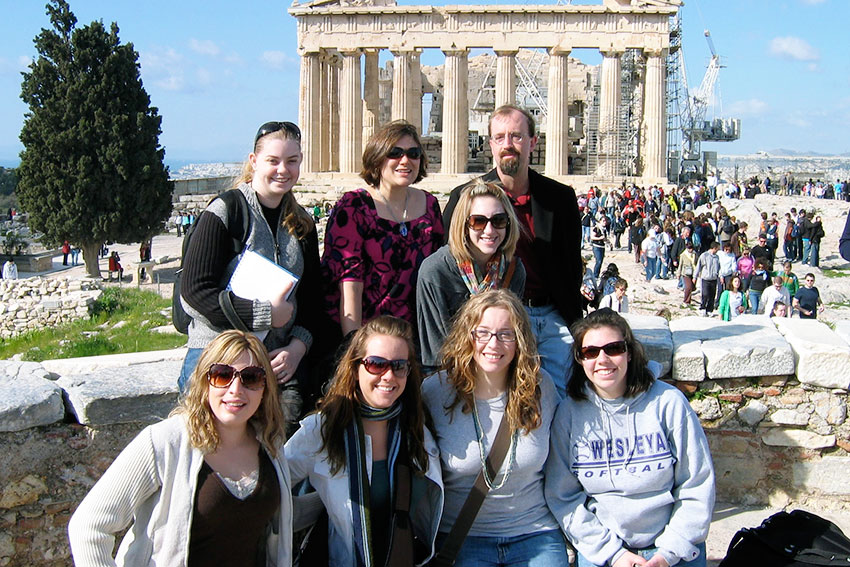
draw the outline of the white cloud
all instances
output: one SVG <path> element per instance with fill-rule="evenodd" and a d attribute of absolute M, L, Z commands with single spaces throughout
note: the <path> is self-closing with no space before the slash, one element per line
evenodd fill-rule
<path fill-rule="evenodd" d="M 804 4 L 815 5 L 820 4 L 825 2 L 825 0 L 802 0 Z"/>
<path fill-rule="evenodd" d="M 812 126 L 812 122 L 801 115 L 793 115 L 789 116 L 787 120 L 789 125 L 800 128 L 806 129 Z"/>
<path fill-rule="evenodd" d="M 295 60 L 281 51 L 266 51 L 260 56 L 260 60 L 267 66 L 272 69 L 278 70 L 283 69 L 286 64 L 294 62 Z"/>
<path fill-rule="evenodd" d="M 190 40 L 190 49 L 199 54 L 214 57 L 220 55 L 220 49 L 212 40 L 199 40 L 194 38 Z"/>
<path fill-rule="evenodd" d="M 724 114 L 734 117 L 757 116 L 765 113 L 769 108 L 766 102 L 752 97 L 751 99 L 736 101 L 724 108 Z"/>
<path fill-rule="evenodd" d="M 786 37 L 777 37 L 770 41 L 769 50 L 772 55 L 782 58 L 791 59 L 799 61 L 820 61 L 820 52 L 803 39 L 791 36 Z"/>
<path fill-rule="evenodd" d="M 209 86 L 212 82 L 213 77 L 209 70 L 205 68 L 200 68 L 195 72 L 196 80 L 196 84 L 199 86 Z"/>
<path fill-rule="evenodd" d="M 144 78 L 150 81 L 159 88 L 171 91 L 180 91 L 184 89 L 186 84 L 184 77 L 185 58 L 173 48 L 156 48 L 140 53 L 141 66 Z"/>

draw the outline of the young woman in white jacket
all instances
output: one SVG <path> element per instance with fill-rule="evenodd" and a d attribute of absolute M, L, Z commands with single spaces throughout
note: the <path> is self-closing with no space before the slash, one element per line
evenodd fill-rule
<path fill-rule="evenodd" d="M 214 564 L 251 567 L 259 565 L 286 567 L 291 564 L 292 511 L 288 468 L 282 447 L 284 419 L 278 399 L 277 383 L 263 344 L 252 335 L 231 329 L 222 333 L 206 346 L 190 379 L 188 392 L 170 418 L 146 428 L 123 450 L 77 508 L 69 523 L 69 534 L 72 554 L 76 566 L 189 566 Z M 115 535 L 128 528 L 116 557 L 112 557 Z"/>
<path fill-rule="evenodd" d="M 369 321 L 355 333 L 339 363 L 327 395 L 319 403 L 317 412 L 302 420 L 300 428 L 285 445 L 293 484 L 308 478 L 328 513 L 328 545 L 329 565 L 345 567 L 400 564 L 389 560 L 399 544 L 409 547 L 413 557 L 403 565 L 420 564 L 431 558 L 443 504 L 443 489 L 438 452 L 434 441 L 424 424 L 424 414 L 420 394 L 421 377 L 415 358 L 411 325 L 406 320 L 384 315 Z M 398 528 L 409 524 L 417 545 Z M 404 498 L 398 487 L 409 486 L 409 498 Z M 400 517 L 407 506 L 409 521 Z"/>

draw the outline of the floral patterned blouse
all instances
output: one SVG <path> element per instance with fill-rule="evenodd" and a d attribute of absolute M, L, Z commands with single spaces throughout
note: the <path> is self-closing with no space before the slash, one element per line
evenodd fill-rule
<path fill-rule="evenodd" d="M 363 282 L 362 323 L 384 314 L 396 316 L 415 324 L 415 298 L 416 276 L 423 260 L 442 246 L 444 234 L 440 208 L 436 198 L 426 191 L 426 212 L 420 217 L 401 223 L 379 217 L 372 197 L 364 188 L 344 193 L 336 204 L 327 222 L 324 251 L 321 262 L 323 279 L 325 286 L 325 308 L 335 321 L 339 323 L 340 281 Z M 403 235 L 402 223 L 407 226 L 407 234 Z"/>

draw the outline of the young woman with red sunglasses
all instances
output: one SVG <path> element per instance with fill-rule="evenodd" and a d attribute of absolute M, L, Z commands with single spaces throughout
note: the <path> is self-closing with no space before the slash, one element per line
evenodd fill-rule
<path fill-rule="evenodd" d="M 439 367 L 440 349 L 450 329 L 452 317 L 470 296 L 491 289 L 507 288 L 521 298 L 525 285 L 526 273 L 520 259 L 514 255 L 519 237 L 520 226 L 510 201 L 504 190 L 496 184 L 477 181 L 463 190 L 455 208 L 449 232 L 448 243 L 422 263 L 417 280 L 417 317 L 421 359 L 426 375 Z"/>
<path fill-rule="evenodd" d="M 75 565 L 154 565 L 187 566 L 216 564 L 251 567 L 266 565 L 288 566 L 291 561 L 292 512 L 289 475 L 283 448 L 284 418 L 277 396 L 279 390 L 264 345 L 252 334 L 232 330 L 221 333 L 204 349 L 188 385 L 188 389 L 170 418 L 146 428 L 123 450 L 80 504 L 69 522 L 69 537 Z M 114 536 L 129 528 L 113 560 Z"/>
<path fill-rule="evenodd" d="M 626 319 L 610 309 L 599 309 L 574 325 L 571 330 L 574 339 L 573 354 L 578 364 L 568 385 L 568 396 L 560 405 L 551 427 L 551 446 L 546 468 L 546 501 L 578 552 L 578 567 L 608 566 L 615 567 L 633 566 L 664 567 L 671 565 L 702 567 L 706 566 L 705 543 L 715 498 L 713 467 L 708 445 L 698 417 L 679 390 L 654 378 L 641 343 L 636 340 Z"/>
<path fill-rule="evenodd" d="M 356 331 L 341 358 L 327 394 L 318 404 L 319 411 L 302 420 L 300 428 L 286 444 L 286 452 L 294 485 L 306 478 L 318 494 L 328 514 L 327 550 L 329 564 L 342 566 L 387 565 L 393 567 L 418 565 L 430 558 L 443 504 L 443 491 L 437 447 L 425 425 L 420 393 L 420 373 L 415 358 L 411 325 L 402 319 L 380 315 Z M 422 546 L 413 546 L 414 536 Z"/>

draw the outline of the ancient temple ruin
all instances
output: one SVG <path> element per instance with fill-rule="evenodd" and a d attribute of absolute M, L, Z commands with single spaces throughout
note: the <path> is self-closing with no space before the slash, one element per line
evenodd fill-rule
<path fill-rule="evenodd" d="M 466 173 L 477 134 L 486 133 L 486 116 L 491 108 L 507 103 L 519 103 L 538 115 L 545 149 L 541 158 L 546 174 L 559 178 L 581 174 L 593 180 L 613 182 L 627 178 L 646 183 L 666 182 L 666 57 L 670 42 L 670 21 L 681 5 L 680 0 L 603 0 L 602 5 L 509 5 L 399 6 L 391 0 L 322 0 L 294 5 L 288 10 L 297 20 L 301 73 L 299 122 L 304 132 L 304 173 L 336 172 L 353 173 L 359 171 L 363 143 L 385 120 L 404 119 L 422 129 L 422 94 L 430 92 L 432 108 L 429 132 L 440 138 L 440 173 Z M 487 80 L 470 84 L 470 49 L 492 49 Z M 440 49 L 445 57 L 441 78 L 419 64 L 423 49 Z M 599 68 L 588 68 L 569 56 L 573 49 L 596 48 L 603 56 Z M 537 70 L 546 73 L 546 84 L 535 93 L 534 81 L 528 79 L 527 50 L 537 50 Z M 394 57 L 386 69 L 379 69 L 379 51 L 388 49 Z M 491 99 L 481 103 L 480 92 L 489 90 Z M 380 79 L 391 68 L 392 78 Z"/>

